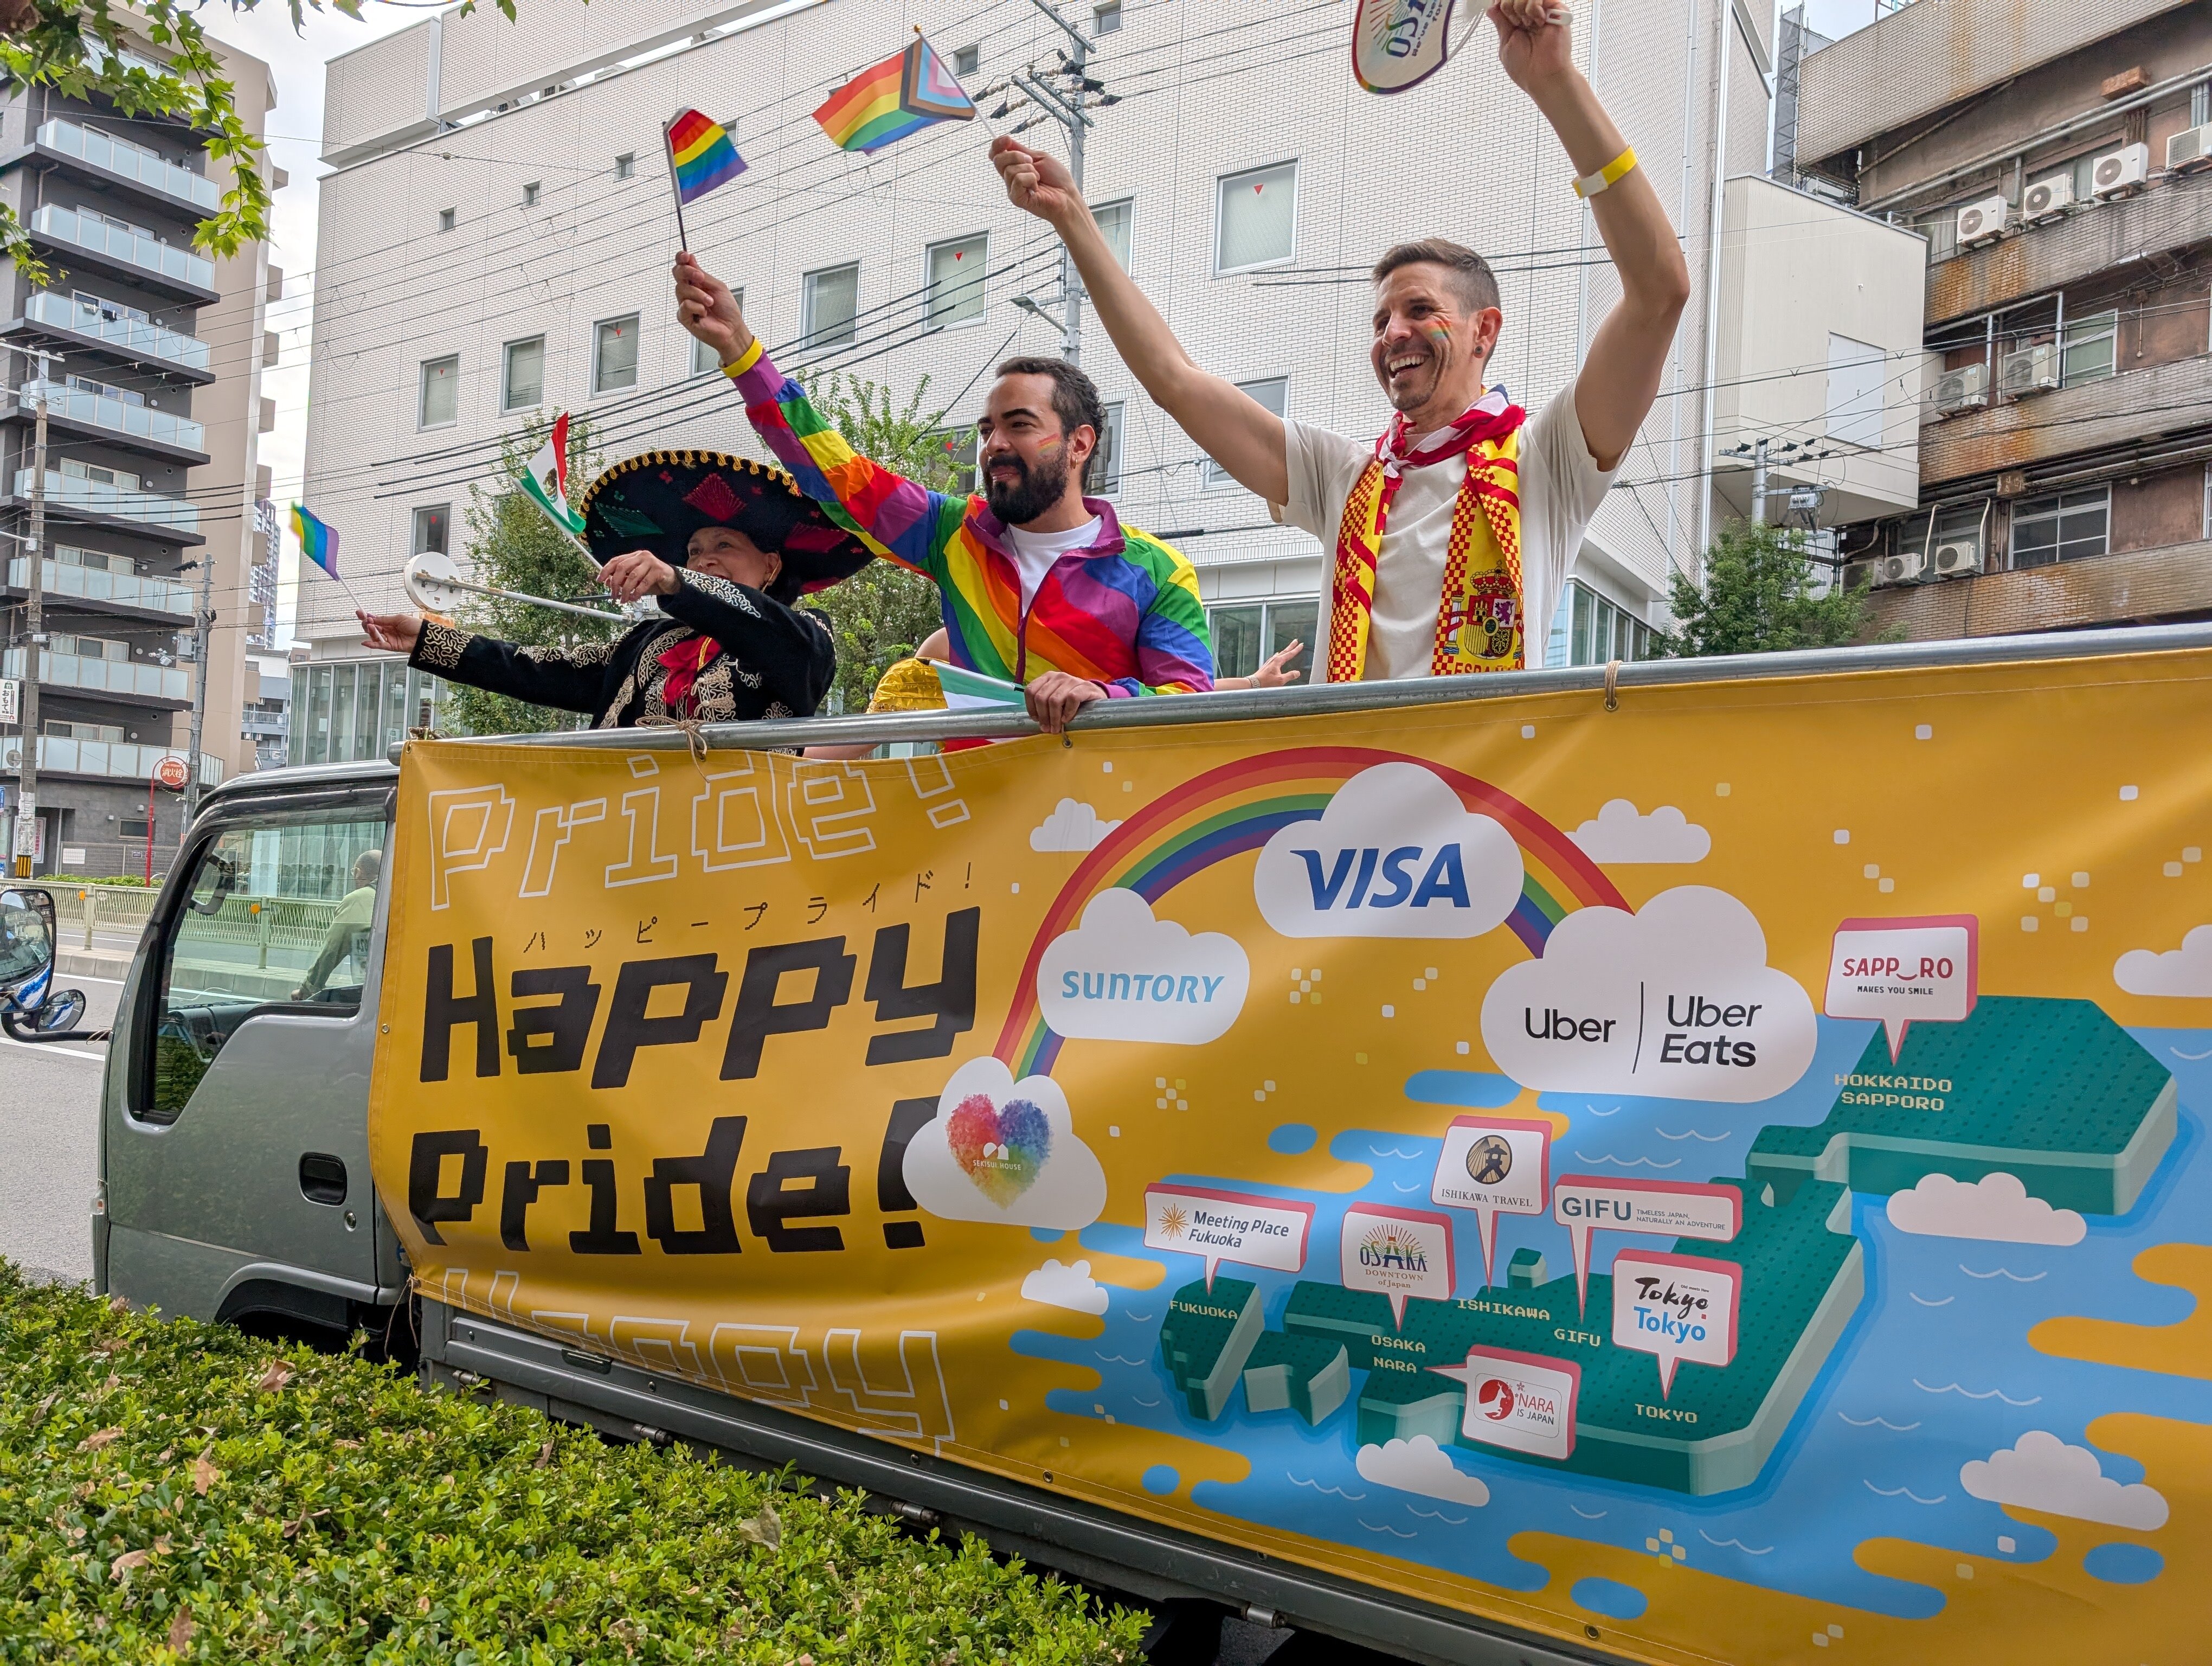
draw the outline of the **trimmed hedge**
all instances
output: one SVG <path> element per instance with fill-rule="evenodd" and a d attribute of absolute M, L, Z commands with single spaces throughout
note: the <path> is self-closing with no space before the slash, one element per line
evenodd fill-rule
<path fill-rule="evenodd" d="M 994 1561 L 980 1542 L 915 1541 L 849 1493 L 823 1501 L 793 1479 L 726 1468 L 677 1448 L 617 1447 L 530 1411 L 477 1397 L 422 1391 L 409 1375 L 360 1359 L 278 1347 L 187 1320 L 161 1322 L 70 1287 L 35 1287 L 0 1260 L 0 1662 L 356 1661 L 467 1666 L 724 1662 L 755 1666 L 950 1666 L 981 1661 L 1077 1666 L 1137 1660 L 1141 1615 L 1101 1609 L 1074 1586 Z"/>

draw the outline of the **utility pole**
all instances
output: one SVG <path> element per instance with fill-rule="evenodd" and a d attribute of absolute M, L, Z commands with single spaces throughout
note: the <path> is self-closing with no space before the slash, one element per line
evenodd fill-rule
<path fill-rule="evenodd" d="M 184 826 L 188 829 L 197 813 L 201 784 L 201 751 L 208 696 L 208 669 L 211 629 L 216 616 L 212 607 L 213 557 L 210 545 L 198 561 L 202 575 L 200 603 L 195 620 L 194 641 L 195 694 L 190 725 L 187 763 L 189 774 L 184 793 Z"/>
<path fill-rule="evenodd" d="M 1769 440 L 1761 436 L 1754 442 L 1753 461 L 1753 482 L 1751 497 L 1751 521 L 1753 526 L 1765 525 Z"/>
<path fill-rule="evenodd" d="M 42 621 L 46 460 L 48 410 L 48 363 L 60 362 L 57 356 L 38 349 L 24 349 L 25 356 L 39 362 L 34 435 L 29 534 L 24 546 L 27 565 L 27 638 L 21 712 L 18 810 L 14 844 L 15 877 L 23 880 L 33 877 L 38 832 L 36 816 L 39 693 L 46 636 Z"/>
<path fill-rule="evenodd" d="M 1048 0 L 1032 0 L 1032 3 L 1070 38 L 1073 52 L 1061 55 L 1076 84 L 1071 95 L 1047 85 L 1042 76 L 1017 74 L 1009 79 L 1036 103 L 1042 113 L 1067 129 L 1070 172 L 1079 196 L 1082 195 L 1085 170 L 1085 131 L 1093 125 L 1084 106 L 1087 95 L 1094 89 L 1088 78 L 1088 40 L 1080 29 L 1068 23 Z M 1082 286 L 1072 256 L 1063 243 L 1061 256 L 1061 279 L 1063 287 L 1062 355 L 1070 363 L 1080 363 Z"/>

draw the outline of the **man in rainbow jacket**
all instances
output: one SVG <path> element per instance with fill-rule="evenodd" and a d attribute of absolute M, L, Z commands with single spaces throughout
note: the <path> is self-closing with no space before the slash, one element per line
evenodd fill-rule
<path fill-rule="evenodd" d="M 981 494 L 962 497 L 927 490 L 859 455 L 813 407 L 801 386 L 775 367 L 745 324 L 733 293 L 685 251 L 674 266 L 679 322 L 714 352 L 741 393 L 754 429 L 807 493 L 875 551 L 936 583 L 952 664 L 1024 685 L 1030 714 L 1048 733 L 1060 733 L 1081 708 L 1099 699 L 1209 691 L 1214 666 L 1194 568 L 1180 551 L 1120 521 L 1111 504 L 1081 494 L 1105 421 L 1096 387 L 1078 367 L 1060 359 L 1017 357 L 1001 365 L 978 424 Z"/>

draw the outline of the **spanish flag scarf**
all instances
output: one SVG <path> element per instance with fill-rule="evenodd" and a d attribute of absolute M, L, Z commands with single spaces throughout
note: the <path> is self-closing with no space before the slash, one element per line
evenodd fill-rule
<path fill-rule="evenodd" d="M 1407 418 L 1401 412 L 1376 443 L 1375 455 L 1354 484 L 1342 512 L 1334 576 L 1325 680 L 1334 683 L 1361 681 L 1366 662 L 1381 540 L 1406 468 L 1426 466 L 1465 453 L 1468 470 L 1456 496 L 1439 599 L 1431 673 L 1437 676 L 1522 668 L 1525 663 L 1516 436 L 1526 413 L 1495 388 L 1451 424 L 1435 444 L 1413 451 Z"/>

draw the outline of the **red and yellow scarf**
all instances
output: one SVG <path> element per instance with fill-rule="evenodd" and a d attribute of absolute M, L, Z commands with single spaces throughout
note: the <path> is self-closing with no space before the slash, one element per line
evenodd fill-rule
<path fill-rule="evenodd" d="M 670 714 L 679 719 L 696 715 L 694 690 L 696 680 L 721 654 L 721 646 L 714 638 L 701 635 L 687 635 L 654 657 L 665 673 L 662 694 L 663 703 Z"/>
<path fill-rule="evenodd" d="M 1525 665 L 1516 436 L 1526 413 L 1495 389 L 1452 423 L 1433 445 L 1413 451 L 1407 417 L 1401 412 L 1376 443 L 1375 455 L 1355 483 L 1342 512 L 1333 584 L 1325 680 L 1334 683 L 1360 681 L 1366 660 L 1381 540 L 1406 468 L 1425 466 L 1465 453 L 1468 470 L 1456 496 L 1438 606 L 1431 673 L 1437 676 L 1522 668 Z"/>

